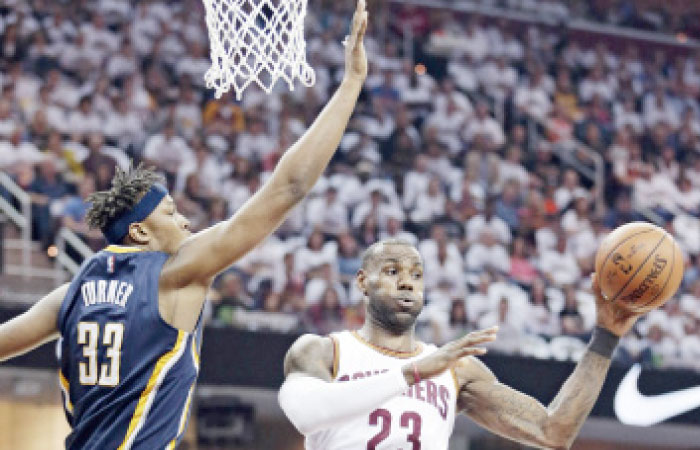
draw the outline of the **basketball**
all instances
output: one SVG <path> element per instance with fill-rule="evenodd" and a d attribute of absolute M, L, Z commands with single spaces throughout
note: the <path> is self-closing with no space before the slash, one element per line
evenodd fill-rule
<path fill-rule="evenodd" d="M 672 297 L 679 287 L 683 276 L 683 257 L 681 249 L 672 236 L 663 229 L 650 223 L 634 222 L 619 227 L 609 234 L 602 242 L 596 254 L 595 266 L 602 292 L 605 298 L 621 308 L 634 313 L 644 313 L 662 305 Z"/>

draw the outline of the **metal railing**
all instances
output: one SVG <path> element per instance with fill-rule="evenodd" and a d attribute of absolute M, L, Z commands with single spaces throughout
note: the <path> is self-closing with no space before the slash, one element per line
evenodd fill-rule
<path fill-rule="evenodd" d="M 605 213 L 605 201 L 604 197 L 605 187 L 605 162 L 603 156 L 598 153 L 582 142 L 572 137 L 567 139 L 553 144 L 553 148 L 564 162 L 573 168 L 581 175 L 592 181 L 595 187 L 595 205 L 596 213 L 601 214 Z M 528 134 L 530 141 L 530 148 L 535 149 L 537 144 L 533 139 L 543 139 L 538 130 L 536 125 L 540 125 L 544 130 L 548 129 L 547 121 L 528 114 Z M 573 152 L 580 152 L 594 163 L 592 169 L 582 162 L 570 157 Z"/>
<path fill-rule="evenodd" d="M 58 251 L 55 260 L 55 265 L 56 279 L 57 283 L 63 282 L 65 273 L 62 269 L 66 269 L 72 275 L 76 275 L 80 268 L 80 264 L 73 259 L 69 254 L 67 250 L 69 248 L 78 254 L 84 259 L 86 259 L 93 255 L 93 251 L 75 232 L 63 226 L 59 231 L 56 238 L 56 244 Z"/>
<path fill-rule="evenodd" d="M 32 248 L 31 233 L 32 222 L 31 213 L 31 196 L 19 186 L 7 173 L 0 171 L 0 186 L 16 199 L 20 206 L 19 210 L 12 205 L 7 199 L 0 195 L 0 210 L 19 228 L 21 233 L 22 253 L 22 266 L 25 268 L 31 268 L 31 252 Z"/>

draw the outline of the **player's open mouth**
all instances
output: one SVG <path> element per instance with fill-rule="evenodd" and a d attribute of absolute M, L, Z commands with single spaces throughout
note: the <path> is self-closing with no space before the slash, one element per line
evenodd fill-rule
<path fill-rule="evenodd" d="M 396 298 L 397 303 L 402 310 L 407 310 L 411 309 L 414 305 L 415 304 L 415 300 L 411 298 L 405 297 L 401 298 Z"/>

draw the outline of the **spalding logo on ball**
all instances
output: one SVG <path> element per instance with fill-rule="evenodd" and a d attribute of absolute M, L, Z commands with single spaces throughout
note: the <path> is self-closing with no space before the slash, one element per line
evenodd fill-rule
<path fill-rule="evenodd" d="M 663 229 L 650 223 L 640 222 L 633 222 L 617 228 L 604 239 L 596 255 L 595 265 L 602 293 L 607 300 L 624 309 L 634 313 L 644 313 L 662 305 L 672 297 L 679 287 L 683 276 L 684 263 L 682 251 L 672 236 Z"/>

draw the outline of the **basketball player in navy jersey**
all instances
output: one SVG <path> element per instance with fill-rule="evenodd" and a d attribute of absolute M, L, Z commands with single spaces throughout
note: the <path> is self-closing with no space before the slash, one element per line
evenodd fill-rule
<path fill-rule="evenodd" d="M 285 216 L 310 190 L 327 165 L 339 142 L 355 105 L 368 70 L 363 42 L 367 21 L 364 0 L 359 1 L 353 20 L 351 33 L 346 43 L 346 73 L 340 87 L 308 131 L 283 156 L 269 181 L 230 219 L 193 235 L 185 218 L 179 214 L 171 197 L 153 173 L 141 167 L 115 175 L 110 190 L 93 194 L 88 219 L 90 225 L 100 227 L 111 245 L 85 262 L 72 282 L 54 290 L 25 313 L 0 326 L 0 359 L 6 359 L 28 351 L 49 340 L 61 337 L 60 379 L 64 394 L 64 404 L 72 429 L 65 443 L 67 448 L 104 450 L 174 448 L 182 437 L 186 426 L 193 389 L 198 370 L 201 339 L 200 315 L 207 290 L 213 278 L 258 244 L 281 223 Z"/>
<path fill-rule="evenodd" d="M 301 336 L 289 350 L 284 362 L 285 380 L 279 392 L 280 405 L 290 420 L 305 437 L 307 450 L 382 449 L 446 450 L 456 412 L 462 412 L 494 433 L 537 448 L 565 449 L 570 447 L 597 399 L 609 367 L 611 356 L 620 337 L 633 326 L 638 316 L 621 312 L 603 299 L 595 279 L 593 284 L 597 308 L 597 325 L 587 350 L 571 375 L 548 406 L 499 382 L 489 369 L 476 357 L 486 352 L 479 345 L 496 339 L 496 328 L 473 332 L 439 348 L 419 342 L 415 336 L 415 321 L 423 306 L 423 268 L 420 254 L 409 242 L 398 240 L 386 240 L 372 245 L 365 253 L 356 281 L 366 300 L 367 314 L 363 327 L 356 331 L 346 331 L 325 337 L 310 335 Z"/>

